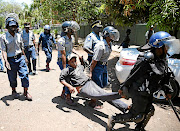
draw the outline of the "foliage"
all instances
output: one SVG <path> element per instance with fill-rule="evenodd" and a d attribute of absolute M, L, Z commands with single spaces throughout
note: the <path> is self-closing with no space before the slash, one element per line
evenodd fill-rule
<path fill-rule="evenodd" d="M 116 24 L 121 25 L 126 25 L 131 26 L 136 23 L 147 23 L 147 26 L 154 25 L 156 24 L 160 30 L 164 30 L 168 31 L 172 30 L 176 30 L 179 28 L 180 20 L 180 8 L 179 10 L 180 5 L 180 1 L 176 0 L 136 0 L 132 1 L 120 0 L 107 0 L 105 10 L 106 13 Z"/>
<path fill-rule="evenodd" d="M 100 14 L 99 9 L 100 5 L 101 7 L 102 0 L 60 0 L 45 0 L 41 2 L 39 1 L 34 1 L 35 5 L 39 5 L 39 9 L 42 14 L 44 23 L 48 24 L 50 23 L 54 23 L 54 24 L 68 20 L 74 20 L 78 22 L 78 23 L 83 22 L 88 22 L 93 21 L 99 19 Z"/>
<path fill-rule="evenodd" d="M 7 15 L 7 14 L 12 13 L 14 13 L 19 14 L 22 10 L 21 6 L 18 4 L 14 2 L 9 3 L 11 2 L 4 2 L 1 0 L 0 1 L 0 27 L 4 27 L 5 25 L 4 26 L 5 22 L 5 19 Z"/>
<path fill-rule="evenodd" d="M 42 28 L 38 28 L 40 29 L 34 29 L 33 32 L 35 34 L 39 34 L 43 32 L 45 30 Z"/>

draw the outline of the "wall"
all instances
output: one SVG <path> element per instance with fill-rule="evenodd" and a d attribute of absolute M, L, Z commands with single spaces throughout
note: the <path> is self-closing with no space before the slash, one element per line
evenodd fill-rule
<path fill-rule="evenodd" d="M 149 30 L 146 26 L 146 24 L 137 24 L 132 27 L 117 27 L 116 25 L 115 29 L 116 27 L 119 31 L 120 33 L 120 38 L 119 42 L 116 43 L 119 44 L 124 40 L 124 39 L 126 35 L 126 31 L 127 29 L 131 29 L 130 40 L 130 44 L 135 45 L 144 45 L 145 43 L 145 34 L 147 30 Z M 90 25 L 85 25 L 87 26 L 81 26 L 80 30 L 78 32 L 78 37 L 85 38 L 91 31 Z M 61 27 L 59 26 L 55 26 L 57 27 L 52 27 L 52 31 L 53 29 L 57 29 L 60 34 L 61 30 Z M 180 38 L 180 32 L 179 30 L 177 38 Z M 154 28 L 154 31 L 156 32 L 159 30 L 156 28 Z"/>

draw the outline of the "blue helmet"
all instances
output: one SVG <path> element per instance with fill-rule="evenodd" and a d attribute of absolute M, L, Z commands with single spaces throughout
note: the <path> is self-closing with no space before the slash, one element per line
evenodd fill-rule
<path fill-rule="evenodd" d="M 49 25 L 45 25 L 44 28 L 46 30 L 51 30 L 50 26 Z"/>
<path fill-rule="evenodd" d="M 118 41 L 120 37 L 120 35 L 119 31 L 112 26 L 108 26 L 104 28 L 102 33 L 103 35 L 103 37 L 109 37 L 114 41 Z"/>
<path fill-rule="evenodd" d="M 160 31 L 156 33 L 151 36 L 148 44 L 152 47 L 157 48 L 161 48 L 164 44 L 165 46 L 165 44 L 167 41 L 168 40 L 171 38 L 171 35 L 168 33 L 164 31 Z"/>

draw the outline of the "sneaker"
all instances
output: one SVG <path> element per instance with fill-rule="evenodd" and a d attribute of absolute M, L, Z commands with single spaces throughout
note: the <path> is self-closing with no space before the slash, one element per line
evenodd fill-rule
<path fill-rule="evenodd" d="M 29 75 L 33 75 L 33 73 L 31 72 L 29 72 Z"/>
<path fill-rule="evenodd" d="M 107 127 L 107 131 L 112 131 L 113 128 L 115 124 L 113 121 L 113 119 L 114 121 L 113 116 L 109 116 L 108 119 Z"/>
<path fill-rule="evenodd" d="M 32 97 L 28 92 L 26 95 L 24 94 L 26 100 L 31 101 L 32 101 Z"/>
<path fill-rule="evenodd" d="M 78 104 L 76 103 L 71 99 L 66 99 L 66 104 L 70 105 L 71 106 L 76 106 Z"/>
<path fill-rule="evenodd" d="M 14 98 L 15 99 L 21 98 L 20 97 L 19 93 L 15 92 L 17 91 L 12 91 L 12 95 Z"/>
<path fill-rule="evenodd" d="M 38 75 L 38 72 L 34 70 L 33 73 L 33 75 Z"/>

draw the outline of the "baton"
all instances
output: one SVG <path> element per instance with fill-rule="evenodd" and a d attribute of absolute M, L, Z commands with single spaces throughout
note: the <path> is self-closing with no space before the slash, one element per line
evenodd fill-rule
<path fill-rule="evenodd" d="M 171 100 L 172 99 L 168 99 L 168 101 L 173 110 L 177 117 L 180 123 L 180 119 L 174 106 Z"/>
<path fill-rule="evenodd" d="M 36 53 L 38 58 L 38 67 L 40 67 L 40 60 L 39 53 L 36 49 Z"/>
<path fill-rule="evenodd" d="M 40 67 L 40 61 L 39 52 L 38 55 L 38 67 Z"/>

